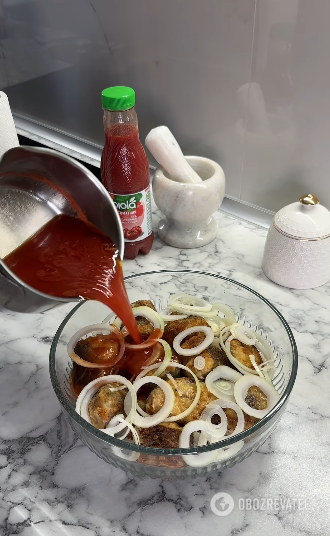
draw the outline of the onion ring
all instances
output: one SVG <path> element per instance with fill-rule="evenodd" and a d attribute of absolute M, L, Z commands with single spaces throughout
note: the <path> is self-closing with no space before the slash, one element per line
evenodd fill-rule
<path fill-rule="evenodd" d="M 205 367 L 206 362 L 204 357 L 200 355 L 198 357 L 197 355 L 194 359 L 193 365 L 195 369 L 200 371 L 204 369 Z"/>
<path fill-rule="evenodd" d="M 190 448 L 190 437 L 193 432 L 199 431 L 209 433 L 210 431 L 209 423 L 205 421 L 199 420 L 188 422 L 183 428 L 179 440 L 179 448 Z M 199 454 L 181 455 L 186 464 L 192 467 L 202 467 L 208 465 L 214 461 L 217 457 L 218 453 L 217 449 L 207 452 Z"/>
<path fill-rule="evenodd" d="M 221 317 L 217 317 L 205 318 L 207 322 L 211 328 L 215 336 L 218 337 L 221 331 L 226 325 L 224 321 Z"/>
<path fill-rule="evenodd" d="M 201 313 L 206 312 L 210 312 L 212 308 L 212 304 L 208 303 L 206 300 L 192 296 L 182 293 L 178 293 L 171 296 L 169 300 L 169 305 L 172 307 L 178 306 L 182 309 L 184 309 L 188 312 L 199 312 Z M 184 301 L 189 302 L 195 302 L 193 304 L 189 303 L 184 303 Z"/>
<path fill-rule="evenodd" d="M 209 346 L 213 342 L 214 338 L 213 332 L 211 328 L 206 326 L 196 326 L 184 330 L 175 337 L 173 341 L 173 348 L 179 355 L 188 356 L 198 355 Z M 201 332 L 206 335 L 204 340 L 197 346 L 193 348 L 189 349 L 185 349 L 181 348 L 180 344 L 184 338 L 194 333 L 199 333 L 197 332 Z"/>
<path fill-rule="evenodd" d="M 154 415 L 142 416 L 135 412 L 133 423 L 137 426 L 143 428 L 148 428 L 152 426 L 159 424 L 165 420 L 171 412 L 173 408 L 175 397 L 173 390 L 169 384 L 165 381 L 158 377 L 154 376 L 149 376 L 145 377 L 141 377 L 132 384 L 136 394 L 139 388 L 147 383 L 154 383 L 161 388 L 165 396 L 165 401 L 161 409 Z"/>
<path fill-rule="evenodd" d="M 163 373 L 166 369 L 171 360 L 172 356 L 172 350 L 169 344 L 165 341 L 161 339 L 160 338 L 157 342 L 163 346 L 165 354 L 164 359 L 154 374 L 154 376 L 158 376 Z"/>
<path fill-rule="evenodd" d="M 234 385 L 230 390 L 225 388 L 223 392 L 220 386 L 213 383 L 216 381 L 222 379 L 227 380 L 234 383 L 242 377 L 241 373 L 229 367 L 224 365 L 220 365 L 214 369 L 206 376 L 205 380 L 205 384 L 207 388 L 211 393 L 219 398 L 228 398 L 235 402 L 234 393 Z"/>
<path fill-rule="evenodd" d="M 253 375 L 243 375 L 235 384 L 234 391 L 234 395 L 237 403 L 246 414 L 260 419 L 269 413 L 269 412 L 276 404 L 280 398 L 279 394 L 274 387 L 274 386 L 259 376 Z M 258 386 L 267 396 L 267 402 L 268 400 L 267 408 L 263 410 L 258 410 L 250 407 L 245 401 L 248 389 L 253 386 Z"/>
<path fill-rule="evenodd" d="M 158 313 L 154 310 L 147 306 L 138 306 L 140 307 L 136 307 L 132 308 L 132 311 L 135 318 L 138 317 L 142 317 L 148 320 L 153 324 L 155 329 L 158 328 L 164 331 L 164 321 Z"/>
<path fill-rule="evenodd" d="M 67 350 L 70 357 L 77 364 L 86 368 L 97 369 L 101 369 L 113 367 L 121 358 L 123 354 L 125 349 L 124 340 L 120 332 L 117 328 L 110 325 L 100 324 L 94 324 L 86 327 L 79 330 L 72 336 L 67 345 Z M 94 363 L 87 361 L 79 357 L 74 351 L 74 349 L 78 341 L 85 335 L 95 332 L 103 332 L 106 331 L 111 334 L 112 332 L 116 336 L 120 345 L 119 353 L 115 356 L 113 361 L 102 362 Z"/>
<path fill-rule="evenodd" d="M 179 320 L 187 318 L 188 314 L 172 315 L 168 313 L 173 309 L 174 311 L 174 309 L 168 306 L 169 307 L 167 307 L 159 313 L 159 314 L 164 321 L 166 322 Z"/>
<path fill-rule="evenodd" d="M 247 327 L 237 323 L 230 325 L 230 331 L 234 338 L 238 340 L 242 343 L 247 345 L 254 346 L 257 340 L 257 337 L 255 332 L 251 329 Z"/>
<path fill-rule="evenodd" d="M 226 439 L 240 433 L 244 430 L 244 423 L 245 425 L 244 415 L 242 410 L 236 403 L 226 399 L 218 399 L 208 404 L 204 410 L 202 415 L 207 416 L 211 413 L 211 417 L 216 414 L 222 415 L 219 410 L 223 408 L 227 408 L 231 409 L 235 411 L 237 415 L 237 423 L 234 431 L 226 436 Z M 207 441 L 211 443 L 216 443 L 219 439 L 219 432 L 221 439 L 225 434 L 228 428 L 220 427 L 218 434 L 216 431 L 216 427 L 210 422 L 211 426 L 211 430 L 209 430 L 209 435 L 205 434 L 205 432 L 201 432 L 200 442 L 199 446 L 204 445 Z M 226 426 L 227 424 L 227 416 L 226 418 Z M 222 430 L 223 434 L 221 435 Z"/>
<path fill-rule="evenodd" d="M 139 350 L 149 348 L 155 345 L 159 338 L 162 336 L 163 332 L 160 328 L 155 328 L 153 332 L 150 335 L 147 340 L 142 343 L 138 344 L 130 344 L 126 342 L 125 343 L 126 348 L 132 350 Z"/>
<path fill-rule="evenodd" d="M 236 317 L 234 311 L 228 306 L 224 304 L 220 303 L 216 303 L 212 305 L 212 311 L 216 311 L 220 312 L 225 316 L 223 317 L 219 317 L 225 322 L 226 326 L 228 326 L 236 322 Z"/>
<path fill-rule="evenodd" d="M 210 427 L 210 432 L 211 436 L 218 438 L 222 438 L 225 434 L 227 430 L 228 426 L 228 422 L 227 417 L 224 411 L 220 405 L 211 403 L 206 406 L 201 415 L 200 419 L 208 423 Z M 216 425 L 212 423 L 212 417 L 217 414 L 221 420 L 220 424 Z M 198 446 L 202 446 L 199 443 Z"/>
<path fill-rule="evenodd" d="M 91 399 L 94 395 L 101 387 L 110 383 L 122 383 L 128 388 L 132 401 L 130 410 L 125 420 L 131 423 L 136 412 L 137 399 L 135 390 L 131 382 L 122 376 L 118 375 L 109 375 L 101 378 L 98 378 L 86 385 L 79 395 L 77 399 L 75 408 L 77 413 L 89 423 L 91 423 L 88 411 L 88 406 Z M 120 432 L 125 427 L 122 423 L 117 425 L 117 427 L 112 429 L 110 435 Z M 109 433 L 105 428 L 103 433 Z"/>
<path fill-rule="evenodd" d="M 196 394 L 194 399 L 192 403 L 186 410 L 179 414 L 175 416 L 171 416 L 166 418 L 164 422 L 174 422 L 182 419 L 189 415 L 197 405 L 199 401 L 201 390 L 200 383 L 196 375 L 189 368 L 184 365 L 177 363 L 171 360 L 168 366 L 180 368 L 188 371 L 192 375 L 197 387 Z M 157 368 L 158 364 L 150 366 L 146 368 L 137 376 L 136 381 L 144 376 L 151 370 Z M 138 411 L 140 412 L 141 407 Z"/>
<path fill-rule="evenodd" d="M 126 421 L 121 415 L 117 415 L 111 420 L 109 424 L 114 421 L 114 423 L 118 424 L 123 423 L 127 427 L 127 431 L 125 435 L 117 439 L 125 440 L 124 439 L 131 430 L 133 437 L 135 444 L 139 445 L 140 443 L 139 435 L 132 425 Z M 134 451 L 130 451 L 116 446 L 112 446 L 112 450 L 115 455 L 126 460 L 131 461 L 137 461 L 140 455 L 140 453 Z M 114 435 L 110 433 L 112 426 L 107 428 L 109 435 Z M 131 442 L 129 439 L 125 442 Z"/>

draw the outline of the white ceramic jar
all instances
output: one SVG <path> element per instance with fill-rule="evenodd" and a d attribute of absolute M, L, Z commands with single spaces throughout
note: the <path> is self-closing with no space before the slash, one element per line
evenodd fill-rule
<path fill-rule="evenodd" d="M 286 287 L 301 289 L 315 288 L 324 284 L 330 279 L 330 212 L 323 206 L 319 204 L 319 200 L 313 195 L 309 194 L 300 198 L 300 202 L 293 203 L 283 208 L 276 214 L 272 225 L 269 230 L 265 246 L 262 268 L 266 276 L 276 283 Z"/>

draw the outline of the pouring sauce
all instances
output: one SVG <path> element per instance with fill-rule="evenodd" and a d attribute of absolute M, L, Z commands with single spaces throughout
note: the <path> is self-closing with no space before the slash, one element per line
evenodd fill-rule
<path fill-rule="evenodd" d="M 33 236 L 4 258 L 5 264 L 24 282 L 37 290 L 53 296 L 66 298 L 81 297 L 102 302 L 114 311 L 120 318 L 132 336 L 135 342 L 139 343 L 141 339 L 125 288 L 123 278 L 122 264 L 116 246 L 104 233 L 91 224 L 69 215 L 62 214 L 55 217 L 46 224 Z"/>
<path fill-rule="evenodd" d="M 77 297 L 99 301 L 111 308 L 122 321 L 137 344 L 141 342 L 141 338 L 124 285 L 122 265 L 116 246 L 105 234 L 90 223 L 66 214 L 62 214 L 55 217 L 40 229 L 37 233 L 3 259 L 9 269 L 24 282 L 37 290 L 56 297 L 70 298 Z M 73 392 L 77 396 L 84 386 L 95 378 L 110 374 L 113 369 L 111 365 L 102 369 L 87 369 L 73 362 L 73 367 L 71 379 Z M 143 363 L 152 351 L 148 350 L 139 353 L 126 351 L 120 362 L 115 365 L 117 370 L 130 376 L 139 372 Z"/>

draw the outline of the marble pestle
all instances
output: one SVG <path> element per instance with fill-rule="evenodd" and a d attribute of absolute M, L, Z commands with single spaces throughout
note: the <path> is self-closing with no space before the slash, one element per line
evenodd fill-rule
<path fill-rule="evenodd" d="M 150 131 L 145 140 L 146 146 L 157 161 L 164 169 L 172 180 L 181 183 L 200 183 L 203 181 L 189 164 L 185 158 L 178 143 L 169 129 L 165 126 L 159 126 Z"/>

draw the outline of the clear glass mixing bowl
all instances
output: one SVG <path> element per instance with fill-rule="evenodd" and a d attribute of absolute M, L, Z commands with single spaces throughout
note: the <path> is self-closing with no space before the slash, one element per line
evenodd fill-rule
<path fill-rule="evenodd" d="M 70 378 L 72 362 L 67 353 L 66 345 L 75 332 L 85 326 L 102 322 L 110 313 L 109 309 L 98 302 L 86 301 L 79 303 L 66 317 L 57 331 L 50 350 L 50 374 L 53 387 L 64 412 L 74 430 L 83 442 L 102 459 L 136 475 L 171 479 L 193 477 L 220 471 L 225 467 L 230 467 L 250 456 L 265 441 L 275 428 L 285 408 L 296 378 L 298 357 L 295 341 L 289 326 L 282 316 L 272 304 L 255 291 L 237 282 L 215 274 L 187 270 L 173 271 L 165 270 L 130 276 L 124 279 L 131 303 L 137 300 L 152 300 L 158 310 L 164 309 L 171 294 L 182 292 L 200 297 L 212 302 L 220 301 L 230 306 L 236 314 L 238 321 L 257 331 L 268 340 L 274 351 L 276 371 L 273 382 L 281 397 L 275 407 L 263 418 L 249 429 L 237 435 L 210 445 L 185 449 L 159 449 L 140 446 L 108 436 L 90 424 L 78 415 L 75 410 L 75 399 L 70 388 Z M 228 448 L 226 457 L 222 451 L 222 459 L 201 467 L 192 467 L 186 464 L 182 455 L 192 456 L 224 447 Z"/>

